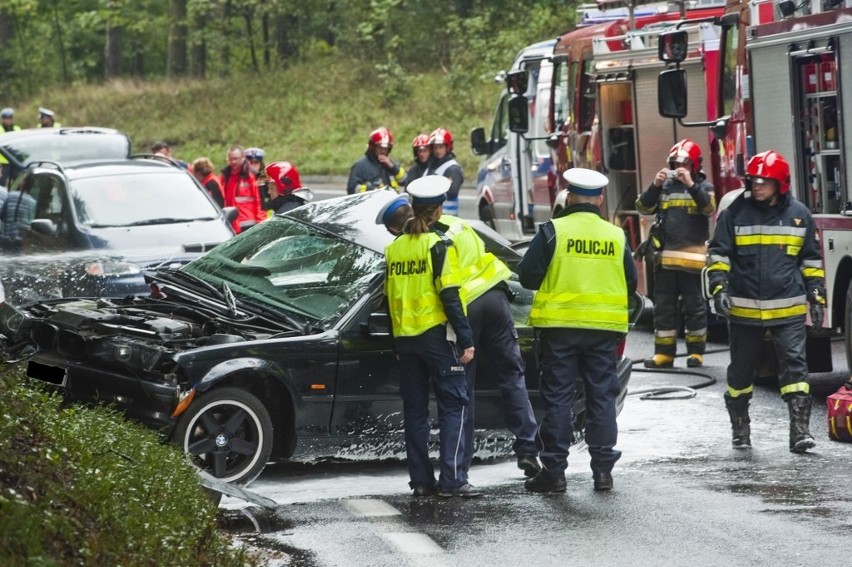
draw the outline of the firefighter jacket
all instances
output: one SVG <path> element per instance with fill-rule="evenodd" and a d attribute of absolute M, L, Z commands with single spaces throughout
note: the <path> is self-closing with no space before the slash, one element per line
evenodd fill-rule
<path fill-rule="evenodd" d="M 473 345 L 473 334 L 458 298 L 458 290 L 460 283 L 457 251 L 449 240 L 434 232 L 419 235 L 404 234 L 387 246 L 385 252 L 387 267 L 385 288 L 394 337 L 417 336 L 436 326 L 450 322 L 457 335 L 459 345 L 463 349 Z"/>
<path fill-rule="evenodd" d="M 392 159 L 393 167 L 389 169 L 383 166 L 372 151 L 368 150 L 364 156 L 353 164 L 350 170 L 347 186 L 347 193 L 351 194 L 376 189 L 392 189 L 397 191 L 406 174 L 405 169 Z"/>
<path fill-rule="evenodd" d="M 749 191 L 739 196 L 718 216 L 716 229 L 708 247 L 708 275 L 710 292 L 714 295 L 720 291 L 727 291 L 731 300 L 730 320 L 741 324 L 762 325 L 779 325 L 805 318 L 808 297 L 823 296 L 824 274 L 812 217 L 808 209 L 789 194 L 779 195 L 780 201 L 772 206 L 763 206 L 751 200 Z"/>
<path fill-rule="evenodd" d="M 534 296 L 529 322 L 531 326 L 605 330 L 625 333 L 628 329 L 628 296 L 632 293 L 630 279 L 635 289 L 635 268 L 626 247 L 624 231 L 601 217 L 598 208 L 588 204 L 570 205 L 567 214 L 546 223 L 535 237 L 519 267 L 521 282 L 525 287 L 538 290 Z M 550 241 L 552 253 L 542 279 L 538 274 L 541 259 L 536 257 L 545 254 Z"/>
<path fill-rule="evenodd" d="M 463 304 L 467 306 L 486 292 L 509 279 L 511 273 L 508 267 L 492 253 L 486 252 L 484 243 L 477 233 L 464 221 L 456 217 L 446 215 L 442 215 L 435 227 L 451 239 L 458 253 L 461 285 L 460 296 Z"/>
<path fill-rule="evenodd" d="M 236 233 L 241 232 L 241 223 L 258 223 L 266 220 L 267 215 L 261 204 L 261 199 L 254 175 L 249 170 L 245 164 L 240 171 L 235 174 L 228 165 L 221 170 L 221 184 L 223 188 L 224 206 L 233 206 L 237 207 L 238 215 L 232 225 Z"/>
<path fill-rule="evenodd" d="M 636 209 L 642 214 L 657 214 L 659 225 L 653 236 L 660 239 L 655 258 L 655 264 L 665 269 L 676 269 L 699 273 L 706 263 L 706 243 L 709 237 L 709 219 L 715 208 L 714 194 L 712 186 L 701 173 L 695 173 L 693 187 L 687 187 L 675 179 L 666 180 L 661 187 L 657 187 L 652 183 L 639 197 L 636 202 Z"/>

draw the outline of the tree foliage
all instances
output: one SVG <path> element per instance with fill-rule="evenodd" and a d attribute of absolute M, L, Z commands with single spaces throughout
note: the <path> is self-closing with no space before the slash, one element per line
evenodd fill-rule
<path fill-rule="evenodd" d="M 99 82 L 114 78 L 219 77 L 246 70 L 259 73 L 285 68 L 294 60 L 303 62 L 330 55 L 345 58 L 364 69 L 365 79 L 382 85 L 382 96 L 391 100 L 406 96 L 410 76 L 439 69 L 463 83 L 462 77 L 483 77 L 502 67 L 526 44 L 551 37 L 573 25 L 575 15 L 572 3 L 561 0 L 529 0 L 522 2 L 499 0 L 219 0 L 3 0 L 0 11 L 0 101 L 20 101 L 43 91 L 46 86 Z"/>

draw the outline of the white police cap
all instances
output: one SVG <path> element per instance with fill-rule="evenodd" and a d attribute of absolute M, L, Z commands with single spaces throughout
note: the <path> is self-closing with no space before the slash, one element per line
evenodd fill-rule
<path fill-rule="evenodd" d="M 413 204 L 420 205 L 436 204 L 444 202 L 446 198 L 446 194 L 450 187 L 451 183 L 449 178 L 439 175 L 428 175 L 417 179 L 412 182 L 407 186 L 406 191 L 411 195 Z"/>
<path fill-rule="evenodd" d="M 9 117 L 13 117 L 14 111 L 11 107 L 7 107 L 0 110 L 0 117 L 5 118 Z"/>
<path fill-rule="evenodd" d="M 408 194 L 401 194 L 388 201 L 379 212 L 376 218 L 376 224 L 386 224 L 391 218 L 394 213 L 401 207 L 410 204 Z M 377 193 L 382 194 L 386 194 L 385 190 Z"/>
<path fill-rule="evenodd" d="M 592 197 L 601 195 L 603 189 L 608 183 L 608 178 L 600 172 L 584 168 L 571 168 L 563 173 L 563 177 L 569 184 L 568 189 L 569 193 L 574 193 L 579 195 Z"/>
<path fill-rule="evenodd" d="M 38 110 L 39 114 L 42 115 L 51 117 L 55 116 L 53 111 L 43 107 L 39 107 Z"/>

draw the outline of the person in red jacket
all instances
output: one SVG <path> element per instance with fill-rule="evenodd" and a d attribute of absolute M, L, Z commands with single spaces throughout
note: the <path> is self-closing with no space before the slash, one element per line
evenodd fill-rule
<path fill-rule="evenodd" d="M 192 162 L 191 167 L 191 171 L 193 175 L 216 203 L 220 208 L 224 208 L 224 192 L 219 178 L 215 173 L 215 168 L 211 160 L 206 157 L 199 157 Z"/>
<path fill-rule="evenodd" d="M 267 215 L 263 210 L 255 176 L 250 172 L 244 150 L 240 145 L 233 145 L 227 153 L 228 165 L 222 169 L 220 178 L 224 195 L 224 206 L 236 206 L 238 213 L 237 217 L 233 224 L 234 231 L 238 233 L 266 219 Z"/>

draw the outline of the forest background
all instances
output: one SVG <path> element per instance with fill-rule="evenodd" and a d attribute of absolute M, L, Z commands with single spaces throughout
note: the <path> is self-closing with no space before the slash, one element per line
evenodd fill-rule
<path fill-rule="evenodd" d="M 1 0 L 0 5 L 0 107 L 15 107 L 16 124 L 24 128 L 36 126 L 38 106 L 51 108 L 61 124 L 113 127 L 131 136 L 134 152 L 147 152 L 153 140 L 169 141 L 177 158 L 188 160 L 207 155 L 221 168 L 230 144 L 262 147 L 267 161 L 289 160 L 305 175 L 346 175 L 351 164 L 362 155 L 370 130 L 386 125 L 396 137 L 393 157 L 408 165 L 412 158 L 410 143 L 416 134 L 444 126 L 454 134 L 456 155 L 472 180 L 479 160 L 469 150 L 469 130 L 476 126 L 489 128 L 502 85 L 493 80 L 499 71 L 508 69 L 521 47 L 555 37 L 574 26 L 579 5 L 573 0 Z"/>

